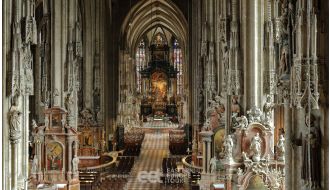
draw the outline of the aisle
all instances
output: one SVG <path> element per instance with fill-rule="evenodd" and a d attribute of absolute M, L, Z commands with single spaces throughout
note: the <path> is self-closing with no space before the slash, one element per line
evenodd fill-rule
<path fill-rule="evenodd" d="M 140 155 L 137 159 L 132 170 L 132 174 L 127 183 L 126 190 L 158 190 L 162 189 L 161 184 L 157 181 L 153 181 L 153 179 L 157 179 L 157 174 L 150 177 L 151 172 L 157 173 L 156 171 L 162 172 L 161 170 L 162 162 L 163 158 L 168 156 L 168 149 L 169 137 L 167 133 L 146 133 L 145 138 L 143 142 Z M 143 180 L 139 179 L 139 175 L 141 179 Z"/>

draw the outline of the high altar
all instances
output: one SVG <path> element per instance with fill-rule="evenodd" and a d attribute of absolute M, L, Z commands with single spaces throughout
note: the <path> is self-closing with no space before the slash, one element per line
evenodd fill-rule
<path fill-rule="evenodd" d="M 166 116 L 175 117 L 177 116 L 177 99 L 176 95 L 177 91 L 177 68 L 170 64 L 169 59 L 169 45 L 157 43 L 153 44 L 149 47 L 151 60 L 146 68 L 145 68 L 140 71 L 142 79 L 142 92 L 143 98 L 141 104 L 141 114 L 143 117 L 152 116 L 156 119 L 161 119 Z"/>

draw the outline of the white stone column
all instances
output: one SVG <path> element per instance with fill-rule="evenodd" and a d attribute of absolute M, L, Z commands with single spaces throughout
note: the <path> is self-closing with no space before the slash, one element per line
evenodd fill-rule
<path fill-rule="evenodd" d="M 242 17 L 242 39 L 244 63 L 244 100 L 245 104 L 244 106 L 244 110 L 249 109 L 253 106 L 261 107 L 262 99 L 261 100 L 263 86 L 262 83 L 262 72 L 263 58 L 262 60 L 263 52 L 263 8 L 264 0 L 252 0 L 250 1 L 242 1 Z"/>
<path fill-rule="evenodd" d="M 202 136 L 203 144 L 203 173 L 209 173 L 209 165 L 211 157 L 211 145 L 213 132 L 211 131 L 204 131 L 200 132 L 200 134 Z"/>
<path fill-rule="evenodd" d="M 292 156 L 292 133 L 291 118 L 292 120 L 291 108 L 290 108 L 288 103 L 285 103 L 284 106 L 284 118 L 285 138 L 285 182 L 285 189 L 289 190 L 292 189 L 293 189 L 292 182 L 292 161 L 293 163 Z"/>

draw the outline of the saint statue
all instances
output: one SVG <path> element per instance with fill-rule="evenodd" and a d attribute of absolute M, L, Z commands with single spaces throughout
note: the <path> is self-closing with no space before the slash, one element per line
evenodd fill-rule
<path fill-rule="evenodd" d="M 306 127 L 310 126 L 309 132 L 305 137 L 304 139 L 303 146 L 303 156 L 302 175 L 302 179 L 309 185 L 316 188 L 320 187 L 321 183 L 321 161 L 322 163 L 321 157 L 322 159 L 321 152 L 321 137 L 322 139 L 321 131 L 319 125 L 315 116 L 311 115 L 310 120 L 310 124 L 306 121 Z M 306 120 L 310 118 L 307 115 Z"/>
<path fill-rule="evenodd" d="M 72 160 L 72 171 L 73 173 L 77 173 L 78 171 L 79 158 L 75 155 L 73 159 Z"/>
<path fill-rule="evenodd" d="M 250 150 L 254 153 L 253 154 L 252 160 L 255 162 L 256 162 L 260 161 L 261 151 L 261 139 L 259 135 L 259 133 L 258 133 L 252 138 L 250 146 Z"/>
<path fill-rule="evenodd" d="M 264 115 L 264 120 L 265 124 L 270 124 L 270 123 L 272 119 L 272 112 L 275 106 L 274 102 L 273 104 L 272 101 L 271 96 L 269 95 L 267 95 L 266 101 L 263 107 Z"/>
<path fill-rule="evenodd" d="M 232 153 L 234 144 L 231 135 L 228 135 L 224 142 L 224 149 L 225 159 L 229 160 L 227 161 L 232 161 Z"/>
<path fill-rule="evenodd" d="M 210 173 L 215 173 L 216 170 L 217 160 L 215 156 L 212 158 L 211 157 L 210 164 Z"/>

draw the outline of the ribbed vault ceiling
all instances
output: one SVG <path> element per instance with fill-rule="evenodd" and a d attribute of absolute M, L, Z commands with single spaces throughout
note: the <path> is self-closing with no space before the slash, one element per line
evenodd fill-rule
<path fill-rule="evenodd" d="M 169 0 L 144 0 L 137 3 L 130 11 L 126 17 L 121 30 L 126 45 L 130 48 L 135 48 L 145 33 L 158 26 L 165 28 L 171 32 L 180 42 L 181 44 L 185 46 L 187 39 L 187 23 L 185 19 L 183 14 L 175 4 Z"/>

